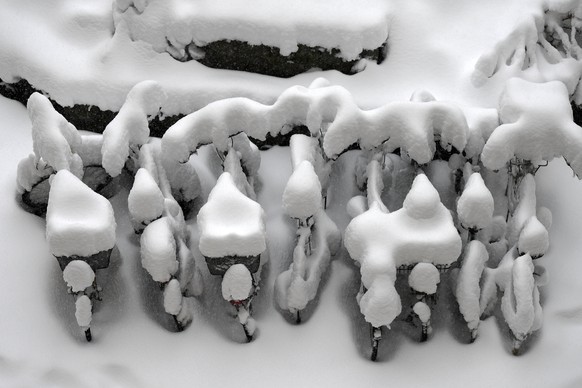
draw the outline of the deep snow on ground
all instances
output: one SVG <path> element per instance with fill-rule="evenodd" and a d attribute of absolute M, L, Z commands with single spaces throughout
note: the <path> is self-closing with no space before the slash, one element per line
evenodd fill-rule
<path fill-rule="evenodd" d="M 182 333 L 174 333 L 172 322 L 163 311 L 160 291 L 140 265 L 138 244 L 128 217 L 126 189 L 112 200 L 116 212 L 118 249 L 109 268 L 97 274 L 104 288 L 103 301 L 96 309 L 92 326 L 94 341 L 87 344 L 74 319 L 74 298 L 68 295 L 58 264 L 47 249 L 44 220 L 21 210 L 16 201 L 16 164 L 32 151 L 30 124 L 24 107 L 0 97 L 0 159 L 5 170 L 0 176 L 0 248 L 0 387 L 203 387 L 240 386 L 264 387 L 381 386 L 412 387 L 578 387 L 582 385 L 582 300 L 581 273 L 582 185 L 561 160 L 538 172 L 538 204 L 552 209 L 554 222 L 550 234 L 550 251 L 542 260 L 550 274 L 550 284 L 543 289 L 544 327 L 529 340 L 521 357 L 512 357 L 508 329 L 493 317 L 481 323 L 478 340 L 469 346 L 462 319 L 441 305 L 434 315 L 434 337 L 422 344 L 398 323 L 380 344 L 379 362 L 369 362 L 369 332 L 354 298 L 359 288 L 359 273 L 343 248 L 338 254 L 316 300 L 305 315 L 304 324 L 296 325 L 274 307 L 273 282 L 290 264 L 295 226 L 282 211 L 281 196 L 292 169 L 288 149 L 278 147 L 262 154 L 262 186 L 257 195 L 266 213 L 270 261 L 263 274 L 264 285 L 255 301 L 255 315 L 259 329 L 256 340 L 246 345 L 241 327 L 232 316 L 220 292 L 220 280 L 205 273 L 205 294 L 197 301 L 194 322 Z M 309 85 L 319 75 L 350 90 L 362 107 L 376 107 L 388 101 L 405 100 L 418 88 L 430 90 L 439 100 L 453 100 L 464 106 L 495 107 L 505 80 L 518 69 L 505 67 L 487 84 L 477 89 L 469 81 L 476 59 L 508 33 L 519 18 L 540 1 L 489 1 L 486 7 L 476 0 L 459 2 L 394 0 L 389 59 L 380 66 L 370 63 L 364 72 L 349 77 L 335 72 L 312 72 L 285 80 L 251 74 L 207 69 L 195 62 L 181 63 L 121 38 L 111 40 L 110 0 L 88 0 L 81 3 L 70 0 L 18 1 L 0 0 L 0 77 L 9 81 L 15 69 L 38 87 L 50 89 L 59 103 L 95 103 L 104 108 L 119 107 L 131 86 L 144 79 L 155 78 L 171 93 L 172 109 L 192 109 L 224 96 L 250 96 L 269 103 L 291 84 Z M 355 154 L 349 152 L 336 163 L 332 188 L 329 212 L 342 231 L 349 221 L 344 208 L 354 189 L 351 176 Z M 205 195 L 210 191 L 217 174 L 197 164 Z M 196 242 L 196 223 L 191 221 Z"/>

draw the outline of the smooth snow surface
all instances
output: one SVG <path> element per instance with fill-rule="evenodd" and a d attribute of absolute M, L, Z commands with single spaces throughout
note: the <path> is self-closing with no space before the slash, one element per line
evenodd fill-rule
<path fill-rule="evenodd" d="M 199 247 L 202 254 L 208 257 L 241 256 L 255 256 L 261 254 L 266 248 L 266 240 L 263 210 L 260 205 L 240 192 L 229 173 L 225 172 L 219 178 L 215 186 L 208 197 L 208 201 L 200 210 L 197 217 L 198 226 L 200 231 Z"/>
<path fill-rule="evenodd" d="M 56 256 L 88 256 L 111 249 L 115 246 L 116 238 L 115 234 L 116 224 L 112 207 L 109 201 L 93 191 L 81 181 L 67 170 L 60 170 L 52 179 L 46 218 L 46 236 L 52 254 Z"/>

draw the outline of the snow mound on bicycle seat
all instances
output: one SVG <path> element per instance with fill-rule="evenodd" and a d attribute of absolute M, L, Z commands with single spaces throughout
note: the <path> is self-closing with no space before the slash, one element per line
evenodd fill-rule
<path fill-rule="evenodd" d="M 457 208 L 458 216 L 464 228 L 483 229 L 491 223 L 493 218 L 494 204 L 493 197 L 479 173 L 474 173 L 470 176 L 461 196 L 458 201 Z"/>
<path fill-rule="evenodd" d="M 164 207 L 164 197 L 152 175 L 144 168 L 140 168 L 136 174 L 133 185 L 128 196 L 128 205 L 129 211 L 133 219 L 137 222 L 141 222 L 153 220 L 158 218 L 162 215 Z"/>
<path fill-rule="evenodd" d="M 440 203 L 440 198 L 437 191 L 424 174 L 416 176 L 411 189 L 404 201 L 403 206 L 409 216 L 416 219 L 428 219 L 434 216 Z"/>
<path fill-rule="evenodd" d="M 259 204 L 244 195 L 237 188 L 230 173 L 225 172 L 220 177 L 209 195 L 208 202 L 200 209 L 197 220 L 200 232 L 199 246 L 201 253 L 207 257 L 244 256 L 255 256 L 261 254 L 266 248 L 266 235 L 263 210 Z"/>
<path fill-rule="evenodd" d="M 51 253 L 55 256 L 88 256 L 114 248 L 115 243 L 115 236 L 116 224 L 112 206 L 108 200 L 93 191 L 69 171 L 61 169 L 52 180 L 48 204 L 46 234 Z"/>
<path fill-rule="evenodd" d="M 309 161 L 302 161 L 296 168 L 290 178 L 283 194 L 283 207 L 286 213 L 291 217 L 299 219 L 305 219 L 314 215 L 322 205 L 321 185 L 313 166 Z"/>
<path fill-rule="evenodd" d="M 246 266 L 242 264 L 233 264 L 226 272 L 222 281 L 222 295 L 224 299 L 228 301 L 233 300 L 244 300 L 248 298 L 252 290 L 252 278 L 250 273 Z"/>
<path fill-rule="evenodd" d="M 526 223 L 521 231 L 518 243 L 518 249 L 520 253 L 529 253 L 534 259 L 544 255 L 547 251 L 549 247 L 549 236 L 548 231 L 544 225 L 540 222 L 536 216 L 532 216 Z"/>

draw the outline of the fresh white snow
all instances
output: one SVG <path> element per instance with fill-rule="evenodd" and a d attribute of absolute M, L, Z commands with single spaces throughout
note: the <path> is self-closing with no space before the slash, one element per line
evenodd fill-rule
<path fill-rule="evenodd" d="M 167 217 L 163 217 L 149 224 L 144 230 L 140 239 L 141 261 L 142 265 L 152 277 L 154 281 L 163 283 L 168 282 L 177 271 L 179 266 L 176 256 L 176 243 L 171 225 L 171 220 Z"/>
<path fill-rule="evenodd" d="M 263 211 L 260 205 L 243 194 L 236 186 L 230 174 L 226 171 L 219 178 L 215 186 L 208 197 L 208 201 L 200 210 L 197 217 L 198 227 L 200 231 L 199 247 L 202 254 L 208 257 L 241 256 L 257 256 L 266 250 L 266 241 Z"/>
<path fill-rule="evenodd" d="M 492 221 L 494 209 L 494 202 L 492 194 L 487 188 L 483 179 L 479 173 L 473 173 L 469 178 L 459 199 L 457 205 L 457 212 L 460 222 L 465 228 L 479 230 L 488 226 Z"/>
<path fill-rule="evenodd" d="M 89 265 L 85 261 L 79 260 L 73 260 L 68 264 L 63 271 L 63 277 L 68 286 L 70 287 L 72 292 L 76 293 L 84 290 L 92 285 L 95 279 L 95 274 Z"/>
<path fill-rule="evenodd" d="M 76 300 L 75 305 L 76 308 L 75 315 L 77 322 L 80 327 L 88 327 L 92 320 L 92 305 L 91 301 L 88 296 L 84 295 L 80 295 Z"/>
<path fill-rule="evenodd" d="M 221 285 L 223 298 L 228 301 L 234 300 L 235 301 L 239 301 L 247 299 L 250 295 L 252 290 L 252 275 L 244 264 L 234 264 L 226 272 L 223 277 Z"/>
<path fill-rule="evenodd" d="M 113 120 L 108 124 L 103 133 L 103 143 L 102 148 L 103 162 L 103 166 L 108 173 L 114 177 L 120 174 L 130 154 L 130 147 L 139 147 L 146 143 L 150 133 L 148 121 L 148 117 L 157 114 L 166 96 L 160 85 L 154 81 L 143 81 L 134 86 L 129 92 L 123 105 Z"/>
<path fill-rule="evenodd" d="M 165 311 L 169 314 L 176 315 L 180 313 L 182 306 L 183 299 L 179 283 L 177 279 L 171 279 L 166 285 L 164 289 L 163 296 L 163 303 Z"/>
<path fill-rule="evenodd" d="M 500 168 L 514 157 L 535 163 L 551 160 L 555 157 L 564 157 L 576 174 L 582 177 L 582 133 L 577 125 L 573 123 L 568 91 L 563 83 L 558 81 L 542 83 L 536 83 L 517 78 L 513 78 L 507 81 L 506 87 L 500 98 L 500 104 L 499 108 L 502 125 L 492 133 L 485 145 L 481 156 L 484 165 L 489 169 L 496 170 Z"/>
<path fill-rule="evenodd" d="M 282 55 L 288 55 L 298 49 L 298 44 L 328 48 L 338 48 L 342 57 L 352 61 L 364 49 L 374 49 L 380 46 L 388 39 L 390 6 L 383 1 L 375 0 L 364 0 L 356 8 L 348 1 L 339 1 L 335 2 L 298 0 L 292 3 L 274 4 L 267 0 L 253 0 L 251 4 L 242 4 L 237 1 L 228 0 L 212 1 L 201 1 L 194 4 L 186 0 L 171 0 L 129 1 L 115 1 L 116 7 L 114 17 L 116 24 L 126 23 L 132 39 L 145 41 L 151 44 L 155 50 L 161 52 L 173 50 L 180 52 L 185 51 L 185 46 L 193 42 L 200 46 L 219 40 L 239 40 L 254 45 L 262 44 L 279 48 Z"/>
<path fill-rule="evenodd" d="M 460 311 L 468 325 L 469 329 L 476 330 L 480 323 L 480 319 L 482 312 L 480 303 L 481 296 L 480 279 L 486 263 L 489 258 L 488 253 L 484 245 L 479 241 L 473 240 L 466 246 L 462 261 L 461 268 L 459 272 L 455 293 L 459 306 Z"/>
<path fill-rule="evenodd" d="M 140 230 L 146 224 L 162 216 L 164 208 L 164 197 L 156 182 L 149 172 L 144 168 L 140 168 L 135 175 L 134 182 L 128 196 L 128 208 L 132 218 L 135 222 L 136 226 L 136 230 Z M 140 228 L 140 223 L 144 224 Z"/>
<path fill-rule="evenodd" d="M 554 211 L 554 222 L 550 231 L 552 247 L 542 260 L 553 278 L 544 290 L 544 328 L 520 357 L 511 356 L 507 337 L 501 333 L 494 317 L 480 323 L 479 339 L 471 345 L 461 342 L 442 324 L 434 323 L 434 336 L 423 345 L 400 335 L 392 336 L 381 344 L 379 362 L 368 361 L 368 332 L 354 299 L 359 287 L 359 276 L 347 256 L 332 262 L 330 275 L 311 319 L 300 326 L 291 325 L 272 308 L 272 285 L 278 271 L 264 273 L 266 281 L 256 304 L 260 328 L 257 340 L 243 346 L 232 339 L 231 333 L 238 333 L 240 327 L 214 307 L 224 304 L 219 288 L 207 294 L 211 308 L 197 312 L 191 327 L 179 334 L 171 333 L 159 324 L 145 298 L 154 295 L 139 287 L 141 268 L 133 262 L 139 257 L 123 199 L 114 199 L 114 205 L 119 214 L 118 241 L 122 264 L 104 285 L 103 300 L 93 318 L 94 343 L 87 344 L 79 332 L 74 315 L 74 306 L 56 262 L 48 253 L 42 220 L 21 210 L 15 201 L 4 201 L 0 209 L 3 219 L 12 221 L 2 223 L 0 237 L 6 256 L 15 260 L 1 260 L 0 268 L 6 275 L 0 286 L 3 294 L 15 296 L 0 299 L 1 310 L 11 312 L 0 323 L 3 362 L 0 371 L 0 386 L 69 387 L 91 387 L 108 386 L 157 388 L 167 386 L 188 387 L 195 380 L 200 387 L 237 384 L 242 380 L 257 386 L 277 384 L 281 386 L 332 384 L 343 386 L 359 386 L 363 375 L 370 384 L 418 385 L 440 387 L 465 387 L 467 381 L 480 381 L 482 386 L 526 385 L 536 388 L 551 386 L 568 388 L 577 386 L 582 379 L 579 369 L 581 330 L 580 311 L 582 307 L 572 296 L 582 293 L 579 277 L 580 267 L 576 252 L 582 251 L 582 241 L 577 237 L 582 210 L 579 205 L 580 182 L 572 178 L 571 171 L 563 162 L 555 162 L 538 173 L 538 201 Z M 271 182 L 261 197 L 267 213 L 267 229 L 272 242 L 269 250 L 274 268 L 292 250 L 293 230 L 279 220 L 288 218 L 280 210 L 280 198 L 290 173 L 289 156 L 285 149 L 275 149 L 263 154 L 263 164 L 274 167 L 274 172 L 261 167 L 261 176 Z M 0 157 L 6 166 L 13 166 L 31 150 L 30 125 L 24 107 L 3 97 L 0 101 L 6 128 L 20 128 L 7 138 Z M 13 198 L 16 169 L 8 168 L 0 186 L 4 198 Z M 304 372 L 300 375 L 287 365 L 294 365 Z M 176 357 L 159 357 L 161 351 Z M 19 301 L 29 306 L 20 309 Z M 226 364 L 230 373 L 223 373 Z M 424 373 L 417 373 L 420 364 Z"/>
<path fill-rule="evenodd" d="M 109 201 L 93 191 L 75 176 L 67 170 L 60 170 L 52 179 L 46 218 L 46 237 L 52 254 L 56 256 L 89 256 L 112 249 L 116 242 L 116 225 L 113 209 Z"/>
<path fill-rule="evenodd" d="M 409 274 L 408 282 L 411 288 L 420 293 L 433 294 L 437 291 L 437 286 L 440 282 L 440 275 L 438 269 L 430 263 L 417 263 Z"/>
<path fill-rule="evenodd" d="M 305 220 L 313 216 L 322 206 L 321 184 L 312 164 L 308 161 L 302 161 L 295 169 L 288 182 L 284 192 L 282 200 L 283 208 L 290 217 L 301 220 Z"/>
<path fill-rule="evenodd" d="M 82 177 L 82 169 L 83 165 L 80 157 L 76 152 L 82 142 L 81 137 L 76 128 L 54 109 L 48 98 L 38 93 L 33 93 L 28 100 L 27 107 L 32 123 L 33 150 L 38 159 L 42 159 L 56 171 L 63 169 L 67 169 L 78 177 Z"/>
<path fill-rule="evenodd" d="M 579 233 L 582 210 L 579 200 L 582 186 L 563 161 L 556 160 L 536 174 L 537 205 L 547 206 L 553 214 L 553 226 L 549 230 L 547 211 L 532 209 L 549 232 L 551 247 L 539 262 L 546 266 L 552 279 L 542 291 L 544 328 L 531 337 L 520 357 L 510 355 L 511 344 L 498 315 L 481 322 L 478 341 L 468 346 L 450 326 L 456 321 L 442 311 L 433 315 L 434 335 L 423 345 L 394 329 L 381 344 L 378 364 L 369 363 L 369 333 L 355 300 L 361 278 L 344 249 L 333 263 L 310 319 L 300 326 L 291 325 L 272 307 L 273 284 L 277 274 L 288 265 L 293 247 L 294 229 L 281 209 L 281 194 L 290 175 L 288 150 L 277 148 L 264 153 L 260 175 L 264 182 L 257 194 L 264 208 L 271 263 L 255 305 L 255 315 L 260 323 L 256 341 L 242 346 L 239 324 L 226 317 L 218 280 L 204 273 L 205 288 L 211 286 L 200 302 L 185 303 L 181 311 L 194 311 L 194 324 L 180 334 L 169 331 L 151 299 L 159 298 L 159 290 L 150 291 L 139 264 L 139 251 L 127 216 L 126 191 L 111 200 L 116 211 L 119 253 L 115 253 L 110 268 L 104 271 L 104 302 L 99 302 L 92 324 L 95 342 L 86 344 L 75 322 L 75 308 L 55 259 L 50 256 L 43 220 L 22 211 L 14 200 L 17 163 L 32 150 L 31 125 L 23 106 L 0 97 L 2 143 L 0 157 L 6 172 L 0 176 L 2 198 L 0 243 L 5 259 L 0 262 L 0 293 L 12 296 L 0 299 L 0 333 L 0 387 L 167 387 L 252 385 L 257 386 L 360 386 L 364 375 L 369 385 L 464 387 L 469 380 L 477 386 L 578 387 L 582 382 L 579 365 L 582 336 L 582 307 L 575 297 L 582 294 L 579 253 L 582 249 Z M 497 125 L 496 108 L 507 78 L 520 75 L 531 81 L 565 80 L 570 92 L 578 64 L 571 58 L 551 66 L 542 58 L 522 72 L 522 63 L 499 61 L 494 75 L 475 86 L 472 79 L 477 60 L 507 37 L 518 47 L 522 39 L 513 40 L 522 20 L 536 18 L 546 0 L 506 0 L 452 2 L 443 0 L 427 2 L 394 1 L 390 27 L 389 58 L 381 65 L 369 63 L 364 71 L 354 76 L 315 71 L 285 80 L 237 72 L 208 69 L 196 63 L 178 63 L 165 54 L 157 54 L 143 42 L 132 41 L 122 29 L 113 36 L 112 2 L 107 0 L 51 0 L 40 2 L 3 0 L 0 16 L 0 79 L 11 82 L 23 76 L 65 106 L 80 102 L 118 111 L 132 86 L 141 81 L 155 78 L 169 94 L 163 109 L 166 114 L 189 112 L 224 97 L 250 97 L 264 104 L 272 104 L 283 91 L 295 84 L 307 86 L 320 76 L 347 89 L 361 109 L 373 109 L 395 101 L 405 102 L 417 90 L 429 90 L 439 101 L 450 101 L 462 108 L 470 131 L 465 150 L 480 150 L 478 131 L 485 140 Z M 344 181 L 343 191 L 330 191 L 331 215 L 342 231 L 349 221 L 344 204 L 357 193 L 351 185 L 351 152 L 340 158 L 332 182 Z M 202 168 L 201 181 L 204 197 L 213 185 L 216 173 Z M 559 12 L 580 6 L 575 0 L 546 2 Z M 193 240 L 199 233 L 193 221 Z M 205 153 L 191 157 L 198 162 Z"/>

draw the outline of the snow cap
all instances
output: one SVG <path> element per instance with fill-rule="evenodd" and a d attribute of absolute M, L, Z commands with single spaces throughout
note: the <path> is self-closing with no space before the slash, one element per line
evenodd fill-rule
<path fill-rule="evenodd" d="M 411 188 L 403 203 L 403 207 L 409 216 L 416 219 L 427 219 L 434 216 L 438 206 L 440 205 L 440 198 L 438 193 L 425 174 L 419 174 L 414 180 Z"/>
<path fill-rule="evenodd" d="M 128 205 L 129 211 L 133 219 L 138 222 L 149 221 L 159 218 L 162 215 L 164 207 L 164 197 L 158 185 L 150 173 L 144 168 L 140 168 L 136 173 L 133 185 L 128 196 Z"/>
<path fill-rule="evenodd" d="M 266 236 L 263 211 L 260 205 L 246 196 L 237 189 L 232 177 L 228 172 L 224 172 L 220 177 L 209 195 L 207 203 L 200 209 L 197 219 L 200 232 L 199 247 L 202 254 L 208 257 L 242 256 L 255 256 L 261 254 L 266 248 Z"/>
<path fill-rule="evenodd" d="M 46 232 L 50 250 L 54 256 L 89 256 L 113 248 L 116 241 L 116 224 L 111 203 L 102 196 L 93 191 L 69 171 L 61 170 L 52 179 L 46 218 L 47 222 Z"/>
<path fill-rule="evenodd" d="M 468 229 L 475 229 L 479 230 L 488 226 L 492 221 L 494 206 L 494 202 L 493 197 L 479 173 L 473 173 L 469 178 L 461 196 L 460 197 L 457 204 L 457 212 L 462 226 Z"/>
<path fill-rule="evenodd" d="M 283 207 L 286 213 L 292 218 L 305 219 L 313 216 L 322 205 L 321 185 L 313 166 L 309 161 L 304 161 L 299 164 L 290 177 L 283 194 Z"/>
<path fill-rule="evenodd" d="M 532 216 L 526 223 L 521 232 L 518 241 L 518 250 L 520 254 L 529 253 L 534 259 L 544 255 L 547 251 L 549 247 L 549 237 L 548 232 L 542 223 L 538 220 L 536 216 Z"/>

